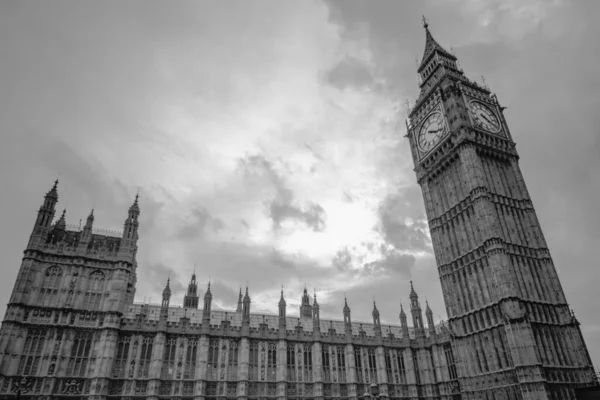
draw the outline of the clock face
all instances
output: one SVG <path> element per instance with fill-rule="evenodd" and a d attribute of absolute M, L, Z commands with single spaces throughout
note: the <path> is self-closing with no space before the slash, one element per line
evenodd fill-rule
<path fill-rule="evenodd" d="M 428 116 L 426 120 L 423 123 L 419 132 L 418 141 L 418 145 L 423 152 L 427 152 L 433 148 L 445 134 L 445 128 L 443 116 L 440 112 L 434 112 Z"/>
<path fill-rule="evenodd" d="M 491 132 L 498 132 L 500 129 L 500 123 L 494 112 L 491 109 L 479 102 L 473 101 L 469 103 L 469 110 L 473 119 L 475 124 Z"/>

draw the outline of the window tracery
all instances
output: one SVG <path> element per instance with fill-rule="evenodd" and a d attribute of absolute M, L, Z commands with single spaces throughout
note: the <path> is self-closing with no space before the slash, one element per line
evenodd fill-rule
<path fill-rule="evenodd" d="M 46 271 L 44 275 L 42 283 L 39 291 L 39 295 L 38 304 L 45 306 L 51 306 L 55 304 L 57 300 L 59 290 L 62 277 L 62 269 L 57 266 L 50 266 Z"/>
<path fill-rule="evenodd" d="M 218 363 L 219 347 L 219 339 L 213 339 L 211 338 L 209 342 L 208 356 L 207 369 L 207 380 L 218 380 L 218 371 L 219 367 Z"/>
<path fill-rule="evenodd" d="M 90 354 L 93 341 L 93 334 L 90 332 L 78 332 L 76 335 L 71 348 L 71 352 L 67 370 L 67 375 L 70 376 L 81 377 L 85 376 L 89 363 Z"/>
<path fill-rule="evenodd" d="M 125 378 L 125 373 L 131 340 L 131 336 L 127 335 L 128 336 L 120 336 L 119 338 L 116 355 L 113 364 L 113 369 L 112 376 L 115 378 Z"/>
<path fill-rule="evenodd" d="M 18 371 L 19 375 L 35 375 L 37 372 L 42 352 L 45 342 L 45 331 L 40 329 L 41 330 L 36 330 L 30 331 L 25 342 Z"/>
<path fill-rule="evenodd" d="M 229 381 L 236 381 L 237 379 L 238 360 L 239 354 L 239 341 L 232 341 L 230 344 L 228 358 L 228 368 L 227 372 Z"/>
<path fill-rule="evenodd" d="M 84 297 L 84 303 L 83 308 L 90 310 L 96 310 L 100 308 L 101 304 L 102 296 L 104 292 L 105 282 L 105 274 L 100 271 L 93 271 L 89 276 L 86 291 Z"/>

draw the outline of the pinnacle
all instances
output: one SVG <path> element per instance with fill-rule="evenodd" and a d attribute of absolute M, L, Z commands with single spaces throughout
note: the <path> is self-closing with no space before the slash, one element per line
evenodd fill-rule
<path fill-rule="evenodd" d="M 51 191 L 47 192 L 46 197 L 51 197 L 55 199 L 58 199 L 57 188 L 59 181 L 60 180 L 56 179 L 53 186 L 50 190 Z"/>
<path fill-rule="evenodd" d="M 423 16 L 423 26 L 426 31 L 426 40 L 424 52 L 421 62 L 418 69 L 419 72 L 425 66 L 426 62 L 431 54 L 437 51 L 454 60 L 456 60 L 456 57 L 444 49 L 433 37 L 429 29 L 428 30 L 429 25 L 426 18 Z"/>

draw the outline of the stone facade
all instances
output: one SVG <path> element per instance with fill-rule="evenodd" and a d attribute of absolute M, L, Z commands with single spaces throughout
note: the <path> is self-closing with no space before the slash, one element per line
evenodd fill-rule
<path fill-rule="evenodd" d="M 518 164 L 519 157 L 498 100 L 490 91 L 465 77 L 454 55 L 443 49 L 434 39 L 426 25 L 426 49 L 419 69 L 421 92 L 409 115 L 407 127 L 418 182 L 421 186 L 448 317 L 463 399 L 573 399 L 575 388 L 597 383 L 590 358 L 577 321 L 567 302 Z"/>
<path fill-rule="evenodd" d="M 425 323 L 419 298 L 411 283 L 410 304 L 412 328 L 401 305 L 398 325 L 382 325 L 375 303 L 372 323 L 353 323 L 347 301 L 342 308 L 343 321 L 321 319 L 316 295 L 312 300 L 304 290 L 298 317 L 288 317 L 283 291 L 275 315 L 251 313 L 251 300 L 248 288 L 239 294 L 237 310 L 213 310 L 210 285 L 206 288 L 201 309 L 195 273 L 184 298 L 184 307 L 172 307 L 169 280 L 158 305 L 135 303 L 139 206 L 137 197 L 129 210 L 122 233 L 95 230 L 93 211 L 82 229 L 66 225 L 65 212 L 55 221 L 55 210 L 58 199 L 57 182 L 46 195 L 34 225 L 0 331 L 0 397 L 122 399 L 359 399 L 373 383 L 385 397 L 396 399 L 574 399 L 574 389 L 595 384 L 592 365 L 576 319 L 568 306 L 519 168 L 517 151 L 495 95 L 465 77 L 453 55 L 445 51 L 426 30 L 426 50 L 420 68 L 422 91 L 407 120 L 408 136 L 425 204 L 449 322 L 435 327 L 431 309 L 426 304 Z"/>
<path fill-rule="evenodd" d="M 399 326 L 382 325 L 375 303 L 372 323 L 353 323 L 348 303 L 343 308 L 344 321 L 321 320 L 316 295 L 311 301 L 305 289 L 302 297 L 299 318 L 287 316 L 283 290 L 278 304 L 279 314 L 269 315 L 252 313 L 249 292 L 241 293 L 236 311 L 212 310 L 212 294 L 209 283 L 200 310 L 196 274 L 192 276 L 182 307 L 171 306 L 171 288 L 168 280 L 159 305 L 134 303 L 139 207 L 137 198 L 129 210 L 122 233 L 101 233 L 95 229 L 93 211 L 82 229 L 67 226 L 64 213 L 53 223 L 58 194 L 56 184 L 46 195 L 30 238 L 0 332 L 0 396 L 34 396 L 38 398 L 85 398 L 256 399 L 262 398 L 283 399 L 355 399 L 362 396 L 371 383 L 377 383 L 381 393 L 393 398 L 459 398 L 459 387 L 449 331 L 444 325 L 435 326 L 431 310 L 426 306 L 426 328 L 417 294 L 413 289 L 410 297 L 413 326 L 409 328 L 406 315 L 401 308 Z"/>

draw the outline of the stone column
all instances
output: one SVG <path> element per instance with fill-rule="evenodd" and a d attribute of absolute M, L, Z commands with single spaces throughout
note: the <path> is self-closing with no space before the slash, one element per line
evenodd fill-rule
<path fill-rule="evenodd" d="M 348 395 L 351 400 L 356 400 L 357 398 L 362 396 L 362 394 L 357 394 L 357 385 L 356 387 L 357 379 L 357 375 L 354 354 L 354 349 L 352 344 L 348 343 L 346 346 L 346 361 L 347 369 Z"/>
<path fill-rule="evenodd" d="M 246 400 L 248 391 L 249 367 L 249 348 L 250 342 L 247 337 L 242 337 L 240 345 L 240 355 L 238 374 L 238 379 L 239 383 L 238 388 L 238 400 Z"/>
<path fill-rule="evenodd" d="M 196 364 L 195 377 L 196 382 L 194 392 L 194 400 L 204 400 L 204 389 L 206 386 L 206 379 L 207 367 L 208 355 L 209 337 L 206 335 L 201 335 L 198 343 Z"/>
<path fill-rule="evenodd" d="M 314 399 L 319 400 L 323 399 L 323 387 L 322 364 L 322 350 L 324 345 L 319 342 L 314 342 L 312 351 L 313 357 L 313 380 L 314 384 L 313 389 L 313 393 Z M 331 368 L 333 371 L 333 366 Z"/>
<path fill-rule="evenodd" d="M 389 398 L 388 386 L 387 373 L 385 359 L 385 351 L 382 346 L 378 346 L 375 352 L 376 360 L 377 382 L 379 386 L 380 393 L 385 395 Z"/>
<path fill-rule="evenodd" d="M 287 348 L 287 342 L 285 339 L 281 339 L 278 341 L 277 352 L 277 368 L 276 372 L 277 388 L 277 394 L 278 400 L 286 400 L 286 388 Z"/>

